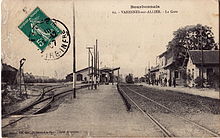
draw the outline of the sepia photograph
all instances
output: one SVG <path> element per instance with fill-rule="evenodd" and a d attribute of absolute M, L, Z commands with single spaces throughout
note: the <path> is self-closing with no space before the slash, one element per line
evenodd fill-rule
<path fill-rule="evenodd" d="M 204 137 L 209 138 L 220 137 L 220 95 L 219 18 L 219 0 L 123 0 L 45 0 L 1 0 L 1 137 L 42 138 L 65 137 L 102 138 L 135 137 L 140 138 L 185 137 Z"/>

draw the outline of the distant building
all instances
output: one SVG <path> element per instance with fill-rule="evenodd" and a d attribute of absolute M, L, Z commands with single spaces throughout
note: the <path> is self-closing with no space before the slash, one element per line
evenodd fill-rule
<path fill-rule="evenodd" d="M 76 81 L 81 82 L 88 82 L 90 79 L 91 74 L 92 76 L 91 71 L 92 73 L 92 67 L 87 67 L 85 68 L 84 68 L 80 70 L 76 71 Z"/>
<path fill-rule="evenodd" d="M 92 67 L 87 67 L 85 68 L 84 68 L 80 70 L 76 71 L 76 81 L 81 83 L 82 82 L 87 83 L 89 81 L 92 74 L 91 75 L 92 71 Z M 66 78 L 67 81 L 73 81 L 73 73 L 71 73 L 67 75 Z"/>
<path fill-rule="evenodd" d="M 119 81 L 118 75 L 120 74 L 114 72 L 120 69 L 120 67 L 116 68 L 115 68 L 104 67 L 100 69 L 100 83 L 112 83 L 117 82 L 118 79 Z"/>
<path fill-rule="evenodd" d="M 71 73 L 66 76 L 66 81 L 73 81 L 73 73 Z"/>
<path fill-rule="evenodd" d="M 17 83 L 16 80 L 16 76 L 18 71 L 19 70 L 15 68 L 10 65 L 4 64 L 3 62 L 2 67 L 1 73 L 2 77 L 1 75 L 1 81 L 4 83 L 13 84 Z"/>
<path fill-rule="evenodd" d="M 101 83 L 105 83 L 116 82 L 118 79 L 118 73 L 116 73 L 114 74 L 115 71 L 121 69 L 119 68 L 112 68 L 104 67 L 98 70 L 100 71 L 97 71 L 97 81 Z M 76 81 L 79 83 L 87 83 L 92 81 L 92 67 L 87 67 L 85 68 L 84 68 L 80 70 L 76 71 Z M 71 73 L 67 75 L 66 78 L 67 81 L 73 81 L 73 73 Z"/>

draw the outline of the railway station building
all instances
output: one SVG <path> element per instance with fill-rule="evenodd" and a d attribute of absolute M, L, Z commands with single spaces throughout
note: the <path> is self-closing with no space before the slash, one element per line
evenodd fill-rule
<path fill-rule="evenodd" d="M 217 50 L 203 50 L 203 64 L 202 61 L 202 57 L 201 59 L 202 53 L 202 51 L 200 50 L 190 50 L 189 53 L 189 60 L 187 66 L 187 74 L 189 74 L 188 76 L 190 77 L 187 82 L 189 86 L 193 87 L 194 85 L 195 87 L 195 79 L 203 74 L 204 79 L 208 82 L 213 81 L 210 79 L 213 79 L 214 76 L 219 76 L 219 51 Z M 214 81 L 216 81 L 212 83 L 218 83 L 218 84 L 214 84 L 217 85 L 219 84 L 219 80 L 218 78 L 217 80 L 212 80 Z M 202 73 L 202 69 L 203 67 L 203 71 Z"/>
<path fill-rule="evenodd" d="M 97 72 L 98 79 L 96 80 L 101 84 L 105 84 L 117 82 L 119 79 L 119 71 L 120 67 L 114 68 L 104 67 L 100 69 Z M 93 75 L 92 67 L 88 67 L 84 68 L 80 70 L 76 71 L 76 82 L 79 83 L 87 83 L 92 80 L 91 79 Z M 73 73 L 71 73 L 67 75 L 66 78 L 67 81 L 72 81 L 73 79 Z"/>
<path fill-rule="evenodd" d="M 167 82 L 166 86 L 171 85 L 169 82 L 172 83 L 173 78 L 175 78 L 177 86 L 178 85 L 184 85 L 185 81 L 184 78 L 183 74 L 184 76 L 183 69 L 182 71 L 181 67 L 177 67 L 175 66 L 174 51 L 173 53 L 172 49 L 170 49 L 157 56 L 158 59 L 157 60 L 156 66 L 150 68 L 149 72 L 150 76 L 154 76 L 156 77 L 151 77 L 151 82 L 156 82 L 163 83 L 166 78 Z"/>
<path fill-rule="evenodd" d="M 182 65 L 177 65 L 175 62 L 174 53 L 172 49 L 170 49 L 157 56 L 158 57 L 158 61 L 156 65 L 156 66 L 150 68 L 148 77 L 149 76 L 150 76 L 151 82 L 158 81 L 159 79 L 159 82 L 164 80 L 166 77 L 167 81 L 167 85 L 169 85 L 169 81 L 172 81 L 174 77 L 177 85 L 182 85 L 180 86 L 186 85 L 191 87 L 195 87 L 195 82 L 198 77 L 201 77 L 202 69 L 203 67 L 203 73 L 204 83 L 208 83 L 213 76 L 214 75 L 219 76 L 219 50 L 203 50 L 203 64 L 202 61 L 202 51 L 200 50 L 189 50 L 185 59 Z M 216 80 L 218 84 L 215 85 L 219 85 L 219 80 Z"/>

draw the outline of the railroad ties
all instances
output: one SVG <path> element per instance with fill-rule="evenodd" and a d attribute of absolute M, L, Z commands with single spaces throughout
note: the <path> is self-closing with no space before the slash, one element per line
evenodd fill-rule
<path fill-rule="evenodd" d="M 124 97 L 126 98 L 146 117 L 151 120 L 153 124 L 157 126 L 161 131 L 165 137 L 178 137 L 185 136 L 189 137 L 194 136 L 203 136 L 219 137 L 220 135 L 212 130 L 193 121 L 187 118 L 182 116 L 182 115 L 177 113 L 173 110 L 160 103 L 159 101 L 154 100 L 147 96 L 140 93 L 139 91 L 141 91 L 141 86 L 133 85 L 120 84 L 118 87 Z M 163 112 L 164 114 L 153 113 L 155 112 Z M 143 107 L 142 103 L 146 103 L 144 104 L 148 105 Z"/>

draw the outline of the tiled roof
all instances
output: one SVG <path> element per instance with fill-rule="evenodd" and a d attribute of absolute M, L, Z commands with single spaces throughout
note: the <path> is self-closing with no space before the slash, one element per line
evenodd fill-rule
<path fill-rule="evenodd" d="M 219 50 L 203 50 L 203 63 L 206 64 L 219 64 Z M 190 50 L 189 53 L 190 58 L 191 58 L 193 63 L 196 64 L 201 64 L 202 62 L 202 51 L 200 50 Z"/>
<path fill-rule="evenodd" d="M 93 68 L 91 66 L 89 67 L 87 67 L 77 71 L 75 72 L 78 73 L 86 71 L 91 68 Z"/>

